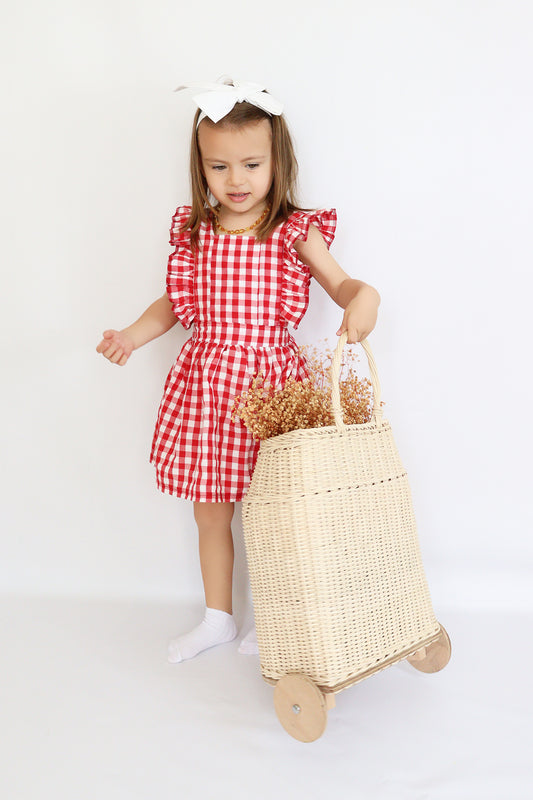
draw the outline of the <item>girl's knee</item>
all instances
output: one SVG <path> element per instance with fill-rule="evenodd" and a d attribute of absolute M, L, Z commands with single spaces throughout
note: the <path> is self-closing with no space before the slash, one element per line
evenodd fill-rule
<path fill-rule="evenodd" d="M 212 525 L 217 526 L 230 524 L 233 517 L 234 509 L 234 503 L 220 503 L 194 502 L 194 517 L 198 526 L 207 525 Z"/>

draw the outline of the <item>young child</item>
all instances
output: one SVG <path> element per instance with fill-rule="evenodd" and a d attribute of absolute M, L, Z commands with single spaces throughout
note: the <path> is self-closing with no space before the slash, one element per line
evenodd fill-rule
<path fill-rule="evenodd" d="M 297 327 L 307 309 L 310 278 L 314 277 L 337 304 L 345 310 L 338 334 L 347 331 L 349 343 L 363 340 L 375 326 L 380 296 L 373 287 L 349 277 L 329 253 L 336 226 L 335 210 L 306 211 L 296 205 L 295 194 L 297 164 L 280 103 L 258 85 L 236 82 L 192 86 L 205 90 L 194 98 L 198 108 L 194 119 L 190 157 L 192 206 L 179 206 L 173 217 L 169 242 L 175 247 L 168 261 L 166 293 L 149 306 L 138 320 L 121 331 L 106 330 L 97 350 L 113 363 L 124 366 L 133 351 L 169 330 L 179 320 L 185 328 L 195 327 L 167 377 L 150 455 L 161 491 L 192 500 L 199 534 L 199 554 L 206 601 L 205 617 L 197 628 L 169 642 L 169 660 L 174 663 L 193 657 L 207 648 L 233 640 L 238 634 L 232 614 L 232 578 L 234 555 L 231 525 L 235 503 L 245 496 L 259 447 L 240 421 L 231 421 L 232 400 L 248 388 L 252 378 L 261 371 L 273 385 L 281 387 L 288 377 L 305 378 L 307 369 L 287 326 Z M 240 652 L 257 652 L 253 634 L 241 643 Z"/>

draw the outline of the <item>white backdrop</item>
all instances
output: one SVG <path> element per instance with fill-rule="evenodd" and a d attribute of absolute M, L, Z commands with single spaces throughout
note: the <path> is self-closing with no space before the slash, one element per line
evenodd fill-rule
<path fill-rule="evenodd" d="M 349 273 L 378 287 L 382 297 L 378 327 L 371 337 L 389 417 L 411 481 L 425 562 L 436 606 L 531 606 L 530 402 L 531 398 L 529 333 L 532 195 L 532 10 L 527 2 L 413 0 L 409 2 L 270 2 L 266 8 L 239 0 L 226 10 L 212 0 L 196 5 L 159 0 L 130 4 L 116 0 L 28 2 L 3 9 L 2 53 L 7 104 L 3 109 L 2 423 L 2 548 L 0 586 L 4 592 L 202 598 L 191 507 L 187 502 L 159 495 L 147 457 L 164 377 L 187 334 L 179 327 L 135 354 L 125 369 L 112 366 L 94 352 L 103 328 L 128 325 L 163 290 L 170 219 L 176 205 L 188 201 L 187 156 L 193 102 L 172 90 L 183 81 L 213 79 L 223 73 L 262 82 L 283 101 L 299 154 L 302 204 L 337 207 L 340 220 L 333 254 Z M 313 287 L 311 307 L 296 339 L 307 343 L 334 334 L 342 314 L 319 288 Z M 247 593 L 239 525 L 237 601 Z"/>
<path fill-rule="evenodd" d="M 531 286 L 533 9 L 529 0 L 272 0 L 268 3 L 158 0 L 27 0 L 3 5 L 0 38 L 4 95 L 2 108 L 2 334 L 0 560 L 0 733 L 2 762 L 0 795 L 21 800 L 153 800 L 224 798 L 398 800 L 523 800 L 531 796 L 531 640 L 532 584 L 530 309 Z M 404 663 L 342 693 L 323 737 L 310 746 L 294 741 L 279 726 L 272 707 L 272 688 L 261 680 L 257 659 L 238 655 L 236 641 L 177 666 L 165 663 L 166 640 L 197 624 L 203 601 L 191 504 L 158 493 L 147 454 L 166 373 L 188 334 L 178 327 L 139 351 L 122 370 L 95 353 L 103 328 L 125 326 L 163 291 L 171 215 L 188 198 L 187 153 L 193 106 L 188 96 L 171 91 L 184 81 L 213 79 L 224 73 L 263 83 L 284 102 L 300 160 L 302 204 L 338 207 L 339 225 L 333 253 L 349 273 L 376 286 L 382 295 L 379 323 L 371 338 L 389 418 L 410 479 L 426 569 L 437 618 L 450 630 L 455 652 L 449 667 L 437 676 L 419 674 Z M 314 285 L 310 309 L 296 339 L 303 343 L 333 337 L 343 313 Z M 239 627 L 252 616 L 241 533 L 238 522 L 235 612 Z"/>

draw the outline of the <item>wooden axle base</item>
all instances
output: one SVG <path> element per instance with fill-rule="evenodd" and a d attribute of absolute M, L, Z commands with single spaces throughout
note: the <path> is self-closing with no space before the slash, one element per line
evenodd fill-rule
<path fill-rule="evenodd" d="M 406 659 L 413 667 L 422 672 L 430 674 L 440 671 L 446 666 L 450 659 L 451 655 L 451 641 L 444 627 L 441 624 L 440 637 L 428 646 L 422 648 Z"/>
<path fill-rule="evenodd" d="M 274 706 L 280 723 L 291 736 L 302 742 L 313 742 L 324 733 L 327 723 L 327 712 L 336 706 L 335 691 L 323 692 L 312 679 L 302 674 L 294 673 L 285 675 L 277 681 L 274 690 Z M 438 672 L 446 666 L 451 657 L 451 642 L 444 627 L 440 626 L 440 636 L 428 645 L 422 647 L 407 658 L 408 662 L 419 671 L 430 673 Z"/>

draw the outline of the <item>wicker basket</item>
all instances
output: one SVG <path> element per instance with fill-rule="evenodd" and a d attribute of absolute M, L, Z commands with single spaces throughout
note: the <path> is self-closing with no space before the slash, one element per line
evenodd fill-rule
<path fill-rule="evenodd" d="M 337 692 L 436 641 L 441 630 L 433 611 L 421 559 L 407 475 L 399 457 L 388 422 L 382 419 L 379 379 L 368 343 L 362 343 L 368 358 L 374 394 L 374 414 L 370 422 L 357 425 L 343 424 L 338 383 L 342 353 L 347 335 L 342 336 L 332 363 L 334 426 L 294 431 L 262 441 L 250 488 L 243 502 L 243 526 L 255 613 L 262 675 L 271 684 L 294 672 L 310 677 L 324 692 Z"/>

